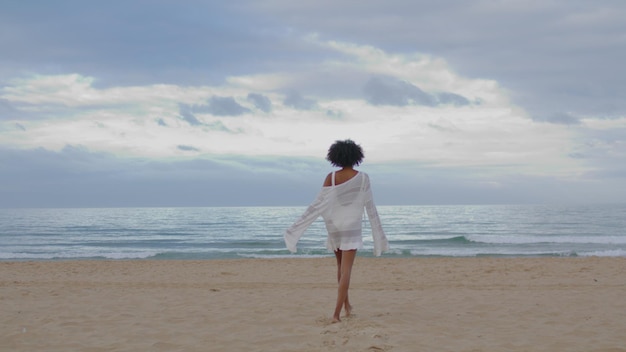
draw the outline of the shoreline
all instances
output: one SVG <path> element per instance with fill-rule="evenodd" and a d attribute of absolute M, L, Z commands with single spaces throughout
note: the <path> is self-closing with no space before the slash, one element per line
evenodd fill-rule
<path fill-rule="evenodd" d="M 178 261 L 201 262 L 205 261 L 262 260 L 310 260 L 334 258 L 334 254 L 330 251 L 325 254 L 275 255 L 263 256 L 265 255 L 253 256 L 227 256 L 203 257 L 199 256 L 187 257 L 153 257 L 122 258 L 100 257 L 93 257 L 29 258 L 1 258 L 0 263 L 20 263 L 31 262 L 35 263 L 40 262 L 46 263 L 65 262 L 144 262 Z M 461 256 L 435 255 L 406 255 L 388 254 L 377 257 L 372 254 L 370 249 L 366 249 L 362 252 L 357 254 L 357 258 L 367 259 L 400 260 L 426 260 L 449 259 L 453 260 L 476 259 L 532 259 L 580 259 L 589 258 L 626 259 L 626 255 L 578 255 L 546 254 L 508 255 L 488 254 Z"/>
<path fill-rule="evenodd" d="M 24 351 L 37 350 L 125 351 L 140 350 L 165 351 L 247 350 L 254 351 L 353 351 L 369 350 L 507 351 L 626 351 L 625 320 L 626 257 L 566 257 L 374 258 L 356 256 L 350 291 L 355 314 L 337 324 L 329 324 L 336 294 L 336 270 L 334 258 L 213 259 L 203 260 L 104 260 L 0 261 L 0 301 L 4 309 L 0 319 L 0 350 Z"/>

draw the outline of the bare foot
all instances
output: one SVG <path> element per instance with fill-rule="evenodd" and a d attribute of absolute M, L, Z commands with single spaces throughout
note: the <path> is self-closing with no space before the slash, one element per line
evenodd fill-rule
<path fill-rule="evenodd" d="M 350 317 L 351 313 L 353 307 L 349 304 L 345 306 L 346 316 Z"/>
<path fill-rule="evenodd" d="M 341 322 L 340 318 L 336 317 L 333 317 L 333 319 L 331 323 L 337 323 Z"/>

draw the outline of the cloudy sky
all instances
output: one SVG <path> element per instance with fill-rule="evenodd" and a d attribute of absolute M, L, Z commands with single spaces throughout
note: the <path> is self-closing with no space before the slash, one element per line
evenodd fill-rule
<path fill-rule="evenodd" d="M 422 204 L 561 203 L 624 202 L 626 192 L 626 1 L 444 0 L 333 1 L 251 0 L 247 1 L 155 0 L 151 1 L 11 0 L 0 2 L 0 207 L 307 205 L 314 198 L 331 166 L 323 159 L 329 146 L 337 139 L 352 139 L 363 146 L 366 157 L 361 169 L 369 173 L 378 205 Z"/>

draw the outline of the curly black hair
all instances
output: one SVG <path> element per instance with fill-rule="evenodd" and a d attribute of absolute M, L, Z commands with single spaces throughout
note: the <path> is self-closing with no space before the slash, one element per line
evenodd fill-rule
<path fill-rule="evenodd" d="M 363 151 L 360 145 L 349 139 L 342 141 L 338 140 L 330 146 L 326 158 L 332 165 L 340 167 L 352 167 L 361 163 L 364 157 Z"/>

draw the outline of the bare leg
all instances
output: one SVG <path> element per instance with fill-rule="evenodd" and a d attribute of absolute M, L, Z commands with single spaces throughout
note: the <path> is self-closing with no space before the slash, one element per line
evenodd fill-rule
<path fill-rule="evenodd" d="M 334 252 L 336 257 L 337 263 L 337 280 L 339 285 L 341 278 L 341 274 L 342 266 L 341 268 L 342 258 L 342 253 L 345 251 L 337 250 Z M 352 308 L 351 304 L 349 302 L 349 295 L 347 291 L 346 293 L 346 297 L 343 305 L 347 316 L 350 316 Z"/>
<path fill-rule="evenodd" d="M 340 322 L 340 314 L 343 307 L 345 308 L 347 315 L 350 315 L 351 307 L 348 297 L 348 292 L 350 281 L 352 267 L 356 256 L 356 250 L 346 250 L 348 251 L 337 250 L 335 253 L 337 259 L 338 269 L 338 293 L 336 305 L 333 317 L 333 322 Z"/>

